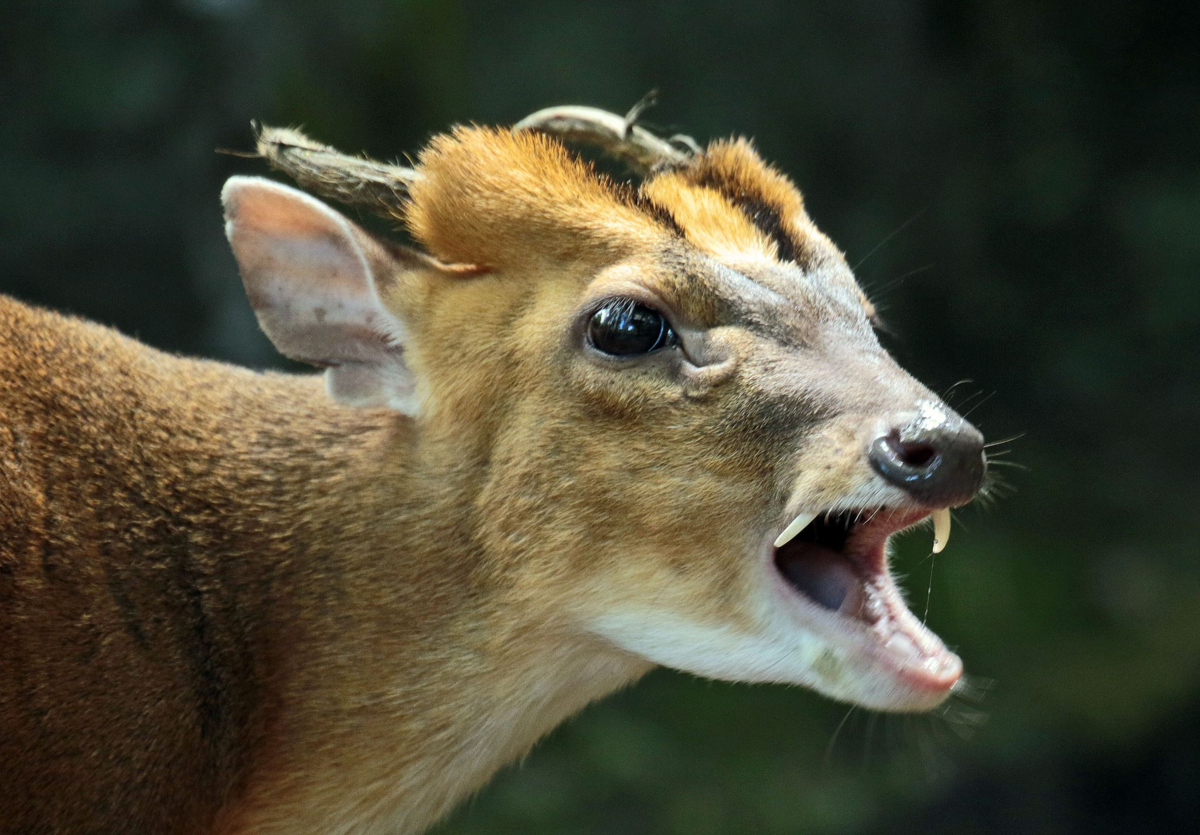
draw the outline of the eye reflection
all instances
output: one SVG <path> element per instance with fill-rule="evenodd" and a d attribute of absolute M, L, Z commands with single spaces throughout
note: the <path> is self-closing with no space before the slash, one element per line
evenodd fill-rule
<path fill-rule="evenodd" d="M 588 341 L 599 351 L 614 356 L 631 356 L 651 353 L 672 343 L 676 337 L 662 314 L 647 306 L 628 299 L 616 299 L 606 303 L 593 314 L 588 326 Z"/>

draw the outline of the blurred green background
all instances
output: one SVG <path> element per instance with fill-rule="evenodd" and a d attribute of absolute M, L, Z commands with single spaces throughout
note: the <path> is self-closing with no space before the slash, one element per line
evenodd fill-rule
<path fill-rule="evenodd" d="M 975 687 L 939 714 L 919 718 L 852 712 L 799 689 L 721 685 L 662 671 L 571 721 L 437 830 L 442 833 L 1106 833 L 1193 831 L 1200 814 L 1200 573 L 1195 544 L 1200 312 L 1200 5 L 1171 3 L 852 0 L 823 4 L 678 0 L 593 3 L 364 0 L 337 4 L 256 0 L 9 2 L 0 9 L 0 291 L 112 324 L 156 346 L 264 367 L 279 362 L 256 328 L 223 237 L 217 196 L 225 176 L 264 168 L 213 150 L 250 148 L 249 120 L 304 125 L 313 136 L 342 148 L 395 158 L 455 121 L 511 122 L 547 104 L 586 103 L 622 112 L 654 87 L 661 99 L 645 122 L 702 139 L 745 133 L 803 187 L 811 215 L 845 250 L 896 333 L 889 346 L 924 381 L 948 396 L 994 439 L 1016 436 L 1002 474 L 1011 487 L 990 511 L 966 509 L 948 551 L 930 562 L 928 531 L 901 543 L 897 559 L 915 608 L 963 655 Z"/>

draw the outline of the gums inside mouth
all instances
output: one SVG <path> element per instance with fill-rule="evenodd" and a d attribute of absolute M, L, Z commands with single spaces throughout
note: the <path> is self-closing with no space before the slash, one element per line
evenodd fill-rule
<path fill-rule="evenodd" d="M 866 511 L 847 511 L 819 516 L 787 543 L 776 550 L 775 563 L 780 572 L 796 590 L 822 607 L 848 616 L 862 618 L 866 601 L 864 583 L 884 568 L 880 560 L 872 560 L 873 553 L 856 553 L 861 549 L 848 550 L 847 543 L 858 530 L 865 527 L 879 514 L 876 510 Z M 875 537 L 881 545 L 883 537 Z"/>
<path fill-rule="evenodd" d="M 929 691 L 949 689 L 961 672 L 961 661 L 909 611 L 889 571 L 885 548 L 888 536 L 930 515 L 928 510 L 904 510 L 888 508 L 866 508 L 820 514 L 788 541 L 774 549 L 774 567 L 801 599 L 808 602 L 830 637 L 853 652 L 861 652 L 885 664 L 904 679 Z"/>

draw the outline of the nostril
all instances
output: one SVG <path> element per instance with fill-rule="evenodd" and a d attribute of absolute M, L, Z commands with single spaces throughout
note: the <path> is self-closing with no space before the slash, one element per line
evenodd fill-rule
<path fill-rule="evenodd" d="M 868 459 L 875 470 L 887 480 L 899 486 L 912 489 L 916 483 L 928 481 L 939 467 L 940 456 L 936 447 L 929 443 L 914 441 L 902 441 L 895 433 L 875 438 L 868 451 Z"/>
<path fill-rule="evenodd" d="M 936 466 L 939 452 L 937 447 L 925 440 L 901 440 L 897 433 L 876 438 L 871 453 L 873 458 L 885 458 L 894 467 L 909 473 L 928 470 Z"/>
<path fill-rule="evenodd" d="M 902 442 L 892 441 L 892 447 L 898 459 L 907 465 L 916 468 L 924 468 L 929 466 L 937 454 L 936 449 L 929 444 L 920 442 Z"/>
<path fill-rule="evenodd" d="M 914 432 L 904 439 L 905 430 L 897 429 L 874 439 L 868 447 L 867 455 L 870 465 L 884 479 L 931 506 L 941 506 L 965 503 L 980 489 L 985 475 L 982 437 L 967 424 L 948 427 L 937 427 L 930 431 Z"/>

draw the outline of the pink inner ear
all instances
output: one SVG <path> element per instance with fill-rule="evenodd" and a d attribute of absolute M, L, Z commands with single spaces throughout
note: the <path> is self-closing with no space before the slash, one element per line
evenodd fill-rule
<path fill-rule="evenodd" d="M 228 219 L 242 226 L 255 229 L 260 234 L 299 238 L 312 237 L 324 233 L 341 234 L 347 222 L 319 201 L 303 193 L 269 181 L 243 177 L 249 182 L 237 188 L 226 190 L 226 207 Z"/>
<path fill-rule="evenodd" d="M 227 233 L 240 266 L 247 294 L 264 330 L 282 354 L 329 369 L 329 388 L 334 397 L 353 405 L 393 405 L 411 400 L 413 384 L 403 356 L 405 330 L 399 319 L 382 305 L 375 284 L 376 275 L 391 278 L 404 267 L 364 232 L 320 202 L 300 192 L 266 180 L 234 177 L 225 189 Z"/>
<path fill-rule="evenodd" d="M 264 329 L 284 355 L 319 365 L 340 365 L 352 362 L 382 361 L 401 336 L 399 324 L 380 304 L 365 260 L 356 248 L 352 249 L 348 240 L 324 232 L 308 237 L 260 234 L 256 229 L 248 238 L 241 257 L 247 293 Z"/>

